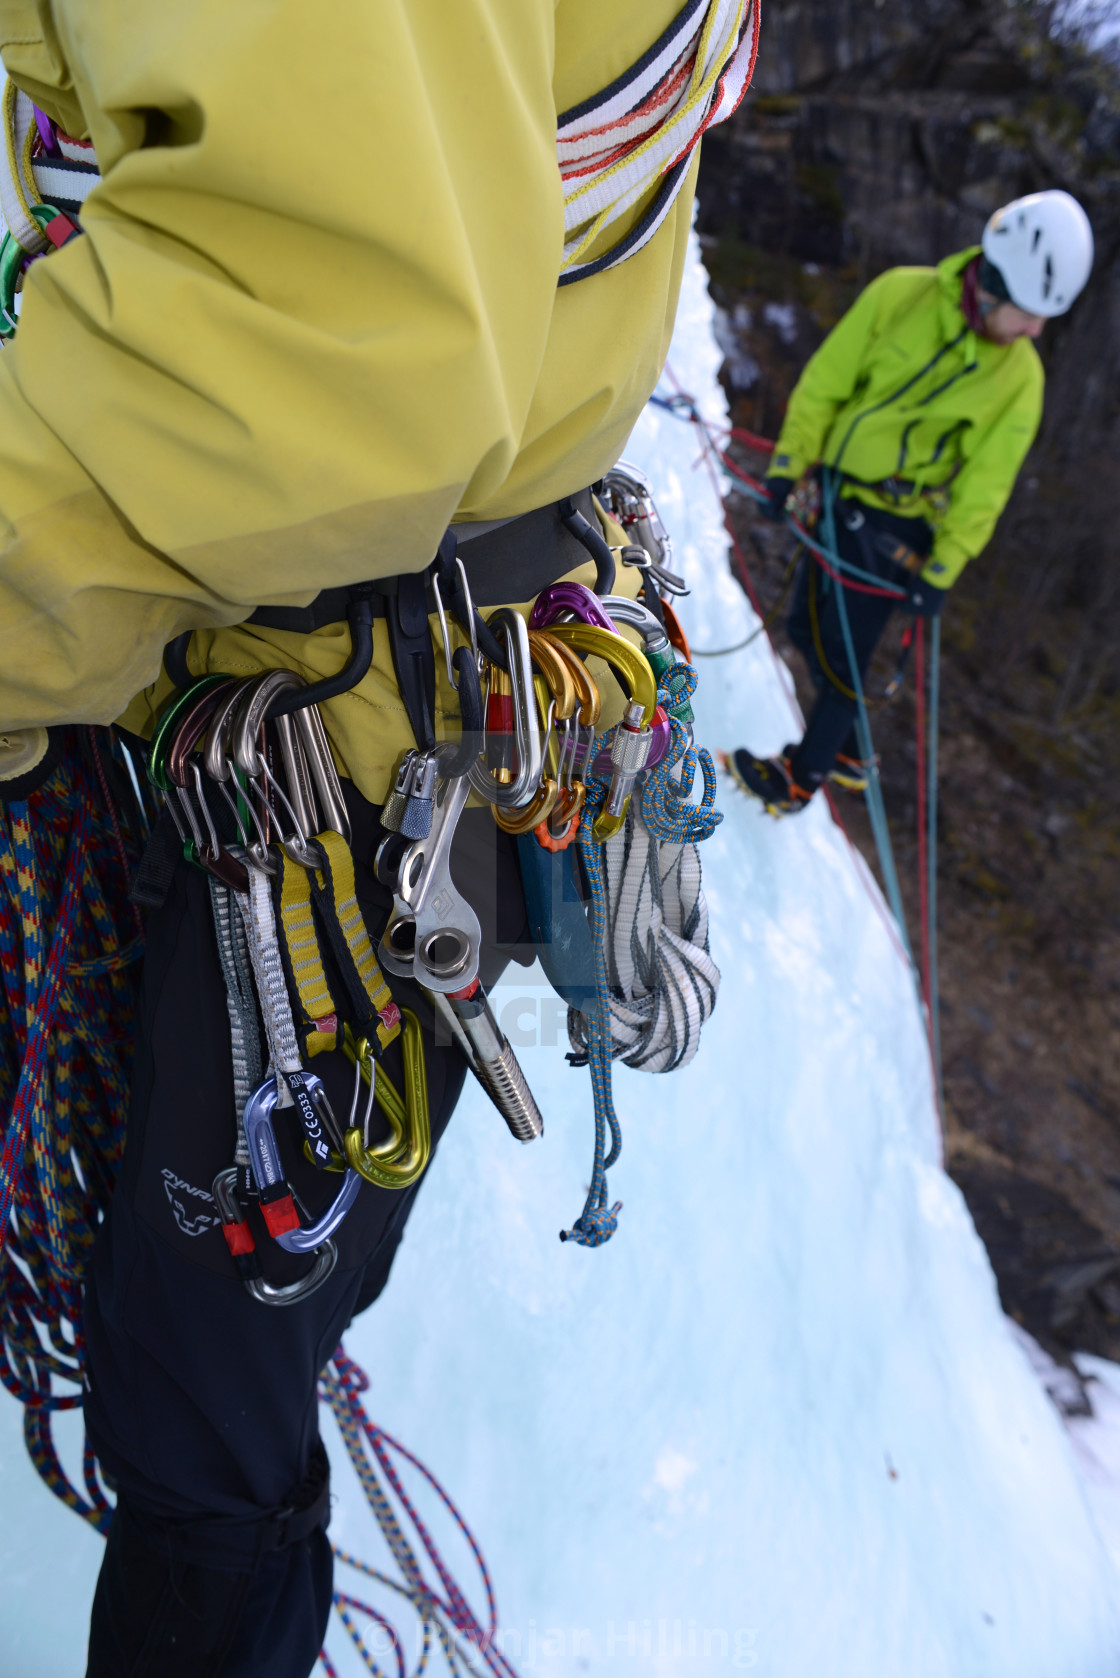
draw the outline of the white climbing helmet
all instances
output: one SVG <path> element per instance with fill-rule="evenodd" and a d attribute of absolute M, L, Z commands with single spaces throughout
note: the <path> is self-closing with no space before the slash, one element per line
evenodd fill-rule
<path fill-rule="evenodd" d="M 982 238 L 983 255 L 1001 274 L 1012 302 L 1031 314 L 1055 318 L 1069 309 L 1087 282 L 1093 264 L 1094 244 L 1090 222 L 1080 203 L 1065 191 L 1055 189 L 1034 193 L 1015 200 L 995 212 L 987 223 Z"/>

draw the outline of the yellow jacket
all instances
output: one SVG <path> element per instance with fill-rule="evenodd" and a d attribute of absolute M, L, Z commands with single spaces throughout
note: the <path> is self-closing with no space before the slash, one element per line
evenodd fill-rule
<path fill-rule="evenodd" d="M 794 479 L 818 461 L 841 470 L 848 480 L 842 492 L 874 506 L 930 521 L 935 530 L 934 549 L 922 577 L 939 587 L 949 587 L 988 542 L 1038 428 L 1042 410 L 1043 370 L 1033 344 L 1024 338 L 1004 347 L 978 336 L 967 326 L 961 306 L 963 272 L 977 252 L 975 247 L 947 258 L 936 268 L 896 268 L 871 283 L 810 360 L 792 394 L 770 470 L 773 475 Z"/>
<path fill-rule="evenodd" d="M 676 0 L 343 0 L 311 13 L 295 0 L 194 0 L 190 6 L 149 6 L 126 0 L 0 0 L 0 50 L 11 77 L 69 132 L 92 138 L 104 179 L 82 211 L 85 236 L 30 268 L 15 343 L 0 356 L 0 726 L 124 719 L 142 729 L 168 688 L 158 669 L 165 642 L 193 627 L 192 667 L 247 671 L 287 663 L 312 679 L 341 668 L 349 644 L 344 626 L 306 637 L 237 625 L 260 604 L 305 605 L 322 588 L 425 567 L 452 519 L 495 519 L 526 511 L 594 481 L 615 459 L 662 366 L 675 310 L 693 193 L 683 192 L 656 238 L 621 268 L 557 290 L 563 235 L 555 114 L 594 94 L 638 58 L 680 8 Z M 379 622 L 375 666 L 359 689 L 326 708 L 336 753 L 369 798 L 382 798 L 389 766 L 410 738 Z"/>

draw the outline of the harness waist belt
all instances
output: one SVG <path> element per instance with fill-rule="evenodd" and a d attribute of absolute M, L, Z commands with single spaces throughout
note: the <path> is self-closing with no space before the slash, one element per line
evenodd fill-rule
<path fill-rule="evenodd" d="M 496 524 L 482 523 L 476 536 L 469 524 L 452 526 L 458 540 L 458 554 L 465 566 L 474 605 L 486 607 L 528 600 L 559 578 L 589 561 L 588 550 L 562 521 L 558 503 L 553 503 Z M 323 590 L 307 607 L 264 606 L 257 609 L 247 621 L 261 627 L 306 634 L 347 618 L 347 607 L 355 591 L 369 594 L 375 616 L 386 616 L 385 598 L 397 594 L 397 576 Z M 599 529 L 590 487 L 568 498 L 594 529 Z"/>

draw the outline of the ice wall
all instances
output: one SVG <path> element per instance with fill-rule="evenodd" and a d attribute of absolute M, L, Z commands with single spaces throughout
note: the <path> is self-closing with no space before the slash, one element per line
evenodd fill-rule
<path fill-rule="evenodd" d="M 781 824 L 724 789 L 725 821 L 703 854 L 723 991 L 695 1063 L 670 1079 L 616 1074 L 625 1148 L 610 1185 L 624 1206 L 616 1239 L 597 1253 L 559 1244 L 557 1234 L 580 1210 L 591 1161 L 591 1107 L 587 1074 L 566 1067 L 559 1009 L 539 976 L 518 974 L 495 998 L 547 1117 L 544 1141 L 522 1149 L 472 1088 L 432 1168 L 386 1297 L 351 1333 L 348 1346 L 372 1375 L 371 1412 L 429 1462 L 466 1510 L 495 1573 L 508 1652 L 528 1674 L 618 1673 L 697 1678 L 749 1669 L 790 1678 L 1106 1678 L 1120 1667 L 1120 1599 L 1061 1424 L 1003 1323 L 988 1262 L 956 1189 L 940 1171 L 928 1058 L 913 988 L 865 875 L 823 806 Z M 22 1458 L 15 1405 L 0 1404 L 0 1675 L 52 1678 L 81 1673 L 82 1628 L 100 1544 L 40 1489 Z M 651 407 L 626 452 L 651 473 L 693 593 L 682 615 L 697 647 L 724 647 L 747 633 L 753 616 L 727 571 L 720 509 L 689 426 Z M 797 727 L 788 685 L 763 638 L 740 657 L 702 662 L 697 734 L 710 745 L 778 748 Z M 715 420 L 723 415 L 704 273 L 693 251 L 671 358 L 674 372 Z M 337 1542 L 374 1557 L 380 1548 L 334 1435 Z M 341 1671 L 359 1672 L 340 1630 L 331 1632 Z"/>

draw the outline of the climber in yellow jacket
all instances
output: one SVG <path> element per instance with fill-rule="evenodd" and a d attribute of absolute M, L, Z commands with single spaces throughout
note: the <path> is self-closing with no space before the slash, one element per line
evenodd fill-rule
<path fill-rule="evenodd" d="M 988 542 L 1040 425 L 1044 376 L 1034 343 L 1049 318 L 1066 312 L 1088 279 L 1094 250 L 1090 226 L 1081 206 L 1065 192 L 1045 191 L 1014 202 L 992 215 L 980 246 L 948 257 L 936 268 L 890 269 L 870 284 L 810 360 L 792 393 L 767 480 L 769 517 L 781 518 L 796 482 L 824 467 L 838 494 L 833 511 L 837 557 L 885 593 L 866 593 L 829 578 L 809 555 L 803 562 L 789 622 L 789 635 L 806 659 L 819 694 L 802 741 L 770 759 L 739 749 L 727 763 L 737 779 L 775 814 L 800 810 L 827 776 L 856 789 L 866 782 L 854 735 L 854 680 L 840 613 L 843 604 L 861 680 L 893 607 L 915 615 L 936 615 L 964 567 Z"/>
<path fill-rule="evenodd" d="M 21 799 L 49 769 L 56 725 L 117 722 L 126 736 L 148 736 L 178 672 L 244 675 L 285 666 L 310 683 L 339 674 L 352 649 L 336 596 L 389 579 L 368 674 L 322 707 L 353 834 L 356 897 L 375 942 L 394 903 L 373 867 L 389 773 L 414 732 L 394 675 L 386 624 L 398 588 L 424 574 L 451 526 L 479 607 L 524 603 L 562 575 L 588 582 L 622 531 L 597 513 L 590 488 L 612 465 L 661 372 L 678 300 L 701 131 L 733 110 L 752 68 L 757 22 L 749 0 L 339 0 L 314 14 L 292 0 L 196 0 L 191 6 L 118 7 L 101 0 L 0 0 L 0 47 L 5 65 L 3 219 L 32 262 L 0 326 L 0 660 L 0 798 Z M 124 1166 L 85 1281 L 86 1427 L 118 1498 L 92 1614 L 88 1678 L 134 1673 L 305 1678 L 318 1656 L 330 1603 L 329 1480 L 316 1425 L 316 1379 L 349 1320 L 381 1291 L 415 1194 L 365 1186 L 337 1235 L 337 1267 L 293 1309 L 262 1310 L 238 1280 L 210 1189 L 235 1137 L 229 1015 L 206 877 L 185 865 L 173 836 L 159 888 L 150 890 L 131 1113 Z M 482 978 L 488 986 L 528 931 L 513 841 L 484 809 L 466 810 L 456 831 L 455 878 L 483 924 Z M 433 1146 L 450 1118 L 466 1069 L 457 1048 L 436 1042 L 426 998 L 407 978 L 391 987 L 422 1020 Z M 292 1149 L 288 1178 L 314 1214 L 336 1190 Z M 333 1049 L 314 1061 L 337 1111 L 347 1111 L 354 1071 Z M 308 1256 L 269 1248 L 270 1283 L 305 1281 Z M 436 726 L 454 740 L 456 701 L 437 664 Z M 52 224 L 47 187 L 77 201 Z M 620 567 L 616 587 L 636 595 L 641 573 Z M 385 1055 L 400 1088 L 399 1041 Z"/>

